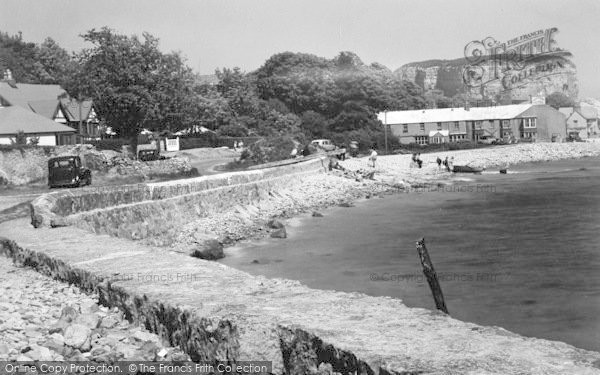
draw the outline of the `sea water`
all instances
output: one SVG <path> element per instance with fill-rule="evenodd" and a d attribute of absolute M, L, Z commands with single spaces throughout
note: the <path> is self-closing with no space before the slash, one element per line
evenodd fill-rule
<path fill-rule="evenodd" d="M 581 348 L 600 351 L 600 158 L 526 164 L 510 168 L 507 175 L 492 171 L 479 175 L 455 175 L 453 185 L 365 200 L 350 208 L 336 207 L 322 211 L 322 218 L 308 216 L 292 221 L 288 239 L 269 239 L 226 250 L 227 256 L 222 262 L 250 273 L 298 280 L 313 288 L 360 292 L 375 296 L 389 296 L 401 299 L 408 306 L 434 309 L 433 299 L 422 271 L 415 244 L 418 239 L 424 238 L 439 278 L 449 312 L 455 318 L 480 324 L 500 326 L 523 335 L 563 341 Z"/>

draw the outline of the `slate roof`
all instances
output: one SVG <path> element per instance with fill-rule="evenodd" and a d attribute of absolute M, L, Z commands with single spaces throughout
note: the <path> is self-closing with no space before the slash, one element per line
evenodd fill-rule
<path fill-rule="evenodd" d="M 64 98 L 60 100 L 61 107 L 63 108 L 63 112 L 68 121 L 73 122 L 78 122 L 80 118 L 79 103 L 78 101 Z M 88 118 L 92 109 L 93 103 L 91 100 L 86 100 L 81 102 L 81 117 L 82 121 L 86 121 Z"/>
<path fill-rule="evenodd" d="M 0 134 L 16 135 L 20 130 L 27 134 L 53 133 L 76 132 L 73 128 L 56 122 L 46 118 L 31 111 L 17 106 L 12 106 L 8 107 L 0 107 Z"/>
<path fill-rule="evenodd" d="M 38 101 L 32 101 L 28 103 L 31 110 L 40 115 L 49 119 L 54 119 L 57 112 L 58 106 L 58 100 L 42 100 Z"/>
<path fill-rule="evenodd" d="M 57 105 L 59 96 L 66 94 L 66 91 L 58 85 L 25 84 L 20 83 L 16 84 L 16 88 L 11 87 L 7 82 L 0 82 L 0 96 L 4 98 L 9 103 L 14 106 L 19 106 L 23 108 L 31 108 L 29 103 L 55 101 L 55 105 Z"/>
<path fill-rule="evenodd" d="M 440 122 L 467 121 L 498 120 L 515 118 L 533 106 L 533 104 L 518 104 L 512 105 L 486 107 L 473 107 L 468 110 L 462 108 L 453 108 L 433 109 L 402 111 L 395 111 L 387 112 L 387 124 L 433 123 Z M 386 113 L 380 112 L 377 117 L 381 122 L 386 123 Z"/>
<path fill-rule="evenodd" d="M 598 114 L 595 108 L 591 106 L 582 106 L 577 109 L 577 110 L 582 116 L 588 120 L 594 120 L 594 119 L 598 118 Z"/>

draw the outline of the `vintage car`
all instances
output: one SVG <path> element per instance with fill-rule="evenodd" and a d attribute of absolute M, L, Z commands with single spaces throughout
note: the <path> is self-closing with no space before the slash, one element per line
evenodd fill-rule
<path fill-rule="evenodd" d="M 143 149 L 138 151 L 138 160 L 143 161 L 151 161 L 158 160 L 161 158 L 157 150 L 155 149 Z"/>
<path fill-rule="evenodd" d="M 48 184 L 50 188 L 59 187 L 77 187 L 85 185 L 91 185 L 92 181 L 91 171 L 88 169 L 83 167 L 79 156 L 63 156 L 59 157 L 55 157 L 48 160 Z"/>
<path fill-rule="evenodd" d="M 496 141 L 497 143 L 497 139 L 494 137 L 486 135 L 484 135 L 479 137 L 478 142 L 484 144 L 495 144 Z"/>
<path fill-rule="evenodd" d="M 336 147 L 330 140 L 326 139 L 316 139 L 318 140 L 313 140 L 311 143 L 314 147 L 319 148 L 325 151 L 332 151 L 336 149 Z"/>

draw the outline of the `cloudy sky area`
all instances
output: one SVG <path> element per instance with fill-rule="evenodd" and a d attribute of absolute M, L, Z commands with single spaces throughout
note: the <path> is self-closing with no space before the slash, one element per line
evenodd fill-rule
<path fill-rule="evenodd" d="M 394 70 L 406 63 L 430 59 L 451 59 L 463 56 L 463 49 L 468 42 L 491 36 L 502 42 L 540 29 L 556 27 L 560 30 L 555 39 L 559 47 L 571 51 L 577 66 L 581 98 L 591 96 L 600 98 L 600 0 L 501 0 L 497 1 L 467 0 L 450 1 L 444 0 L 407 1 L 402 0 L 130 0 L 0 0 L 0 30 L 11 33 L 22 32 L 26 41 L 41 42 L 49 35 L 67 49 L 75 52 L 85 46 L 79 35 L 88 30 L 107 26 L 125 34 L 140 34 L 145 31 L 159 37 L 163 51 L 179 50 L 187 57 L 189 65 L 202 74 L 212 74 L 216 68 L 237 66 L 246 71 L 257 69 L 271 55 L 282 51 L 304 52 L 330 58 L 342 51 L 354 51 L 366 63 L 379 62 Z"/>

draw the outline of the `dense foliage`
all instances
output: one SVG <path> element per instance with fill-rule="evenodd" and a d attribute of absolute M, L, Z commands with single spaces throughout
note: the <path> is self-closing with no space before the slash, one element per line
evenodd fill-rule
<path fill-rule="evenodd" d="M 7 67 L 11 70 L 13 77 L 17 82 L 24 83 L 59 84 L 64 84 L 77 65 L 66 50 L 62 49 L 52 38 L 46 38 L 44 42 L 39 45 L 23 41 L 21 34 L 12 36 L 6 33 L 0 32 L 0 68 L 2 68 L 2 73 Z"/>
<path fill-rule="evenodd" d="M 237 137 L 262 137 L 266 139 L 262 152 L 283 145 L 292 147 L 294 142 L 304 144 L 315 138 L 329 138 L 340 144 L 356 140 L 363 149 L 374 147 L 383 148 L 383 126 L 375 117 L 378 111 L 424 108 L 432 99 L 424 97 L 417 85 L 401 80 L 386 67 L 377 63 L 366 65 L 353 52 L 342 52 L 332 60 L 308 54 L 285 52 L 274 55 L 254 72 L 246 73 L 237 68 L 224 68 L 216 71 L 217 83 L 212 84 L 193 72 L 179 53 L 160 52 L 158 39 L 144 32 L 141 37 L 122 35 L 108 28 L 88 30 L 82 37 L 91 46 L 71 56 L 50 38 L 39 45 L 24 42 L 20 36 L 0 35 L 0 66 L 11 69 L 17 82 L 38 83 L 59 83 L 76 99 L 93 99 L 100 116 L 120 137 L 135 139 L 142 129 L 197 132 L 202 127 L 215 131 L 218 136 Z M 289 150 L 265 153 L 268 160 L 289 155 Z"/>
<path fill-rule="evenodd" d="M 554 92 L 546 97 L 546 104 L 558 109 L 562 107 L 573 107 L 577 104 L 573 99 L 564 94 L 560 92 Z"/>

